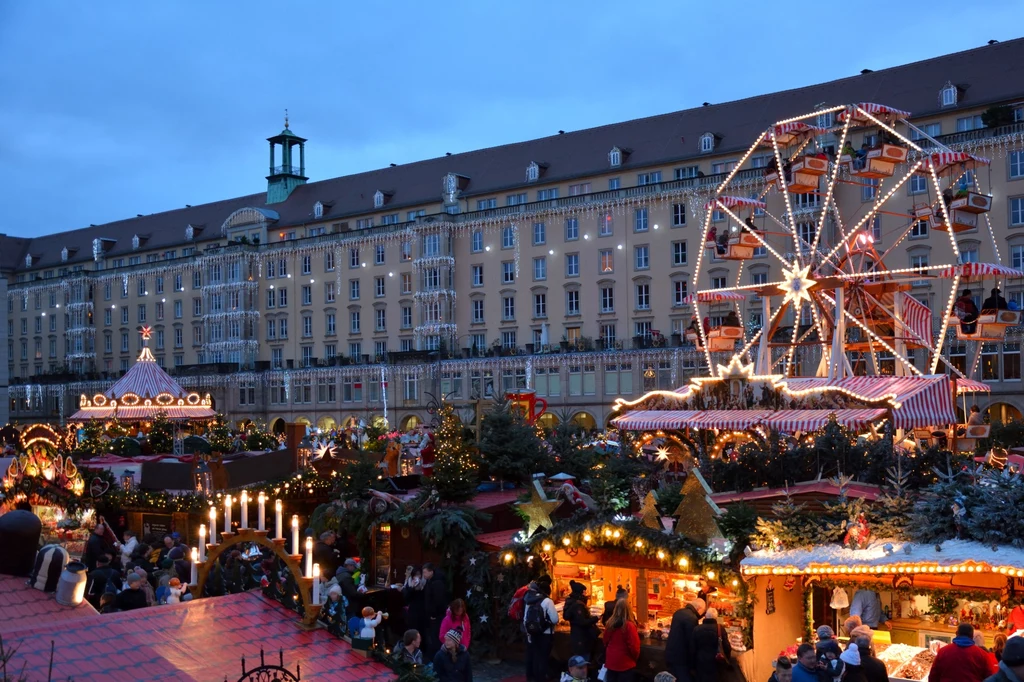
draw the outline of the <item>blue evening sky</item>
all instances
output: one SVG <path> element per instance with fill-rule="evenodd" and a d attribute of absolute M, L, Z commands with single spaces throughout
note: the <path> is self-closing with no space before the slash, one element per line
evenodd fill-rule
<path fill-rule="evenodd" d="M 78 0 L 0 1 L 0 184 L 3 200 L 0 233 L 22 236 L 50 233 L 264 190 L 268 156 L 266 138 L 280 131 L 285 107 L 290 111 L 293 131 L 307 138 L 307 171 L 313 180 L 568 131 L 820 82 L 1017 37 L 1024 23 L 1024 6 L 1017 0 L 965 3 L 941 0 L 902 9 L 894 2 L 792 2 L 653 0 L 634 2 L 531 0 L 472 0 L 365 2 L 262 1 L 82 2 Z"/>

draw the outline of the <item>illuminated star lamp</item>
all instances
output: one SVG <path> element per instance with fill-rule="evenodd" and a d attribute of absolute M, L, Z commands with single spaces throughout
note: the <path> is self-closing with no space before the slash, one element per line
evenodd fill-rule
<path fill-rule="evenodd" d="M 810 264 L 802 268 L 796 265 L 791 269 L 783 269 L 784 282 L 780 287 L 784 295 L 784 302 L 791 302 L 797 307 L 804 301 L 811 302 L 810 289 L 814 287 L 816 283 L 809 275 L 811 268 Z"/>

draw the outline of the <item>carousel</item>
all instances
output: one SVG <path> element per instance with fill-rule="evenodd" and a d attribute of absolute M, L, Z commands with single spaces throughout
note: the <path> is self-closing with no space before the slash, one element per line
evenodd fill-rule
<path fill-rule="evenodd" d="M 1024 277 L 1024 272 L 1003 265 L 988 215 L 993 200 L 979 184 L 988 160 L 948 149 L 908 121 L 910 113 L 879 104 L 861 103 L 828 108 L 776 123 L 760 134 L 704 207 L 704 249 L 699 253 L 689 298 L 694 315 L 685 337 L 704 354 L 711 373 L 673 391 L 653 391 L 634 401 L 616 400 L 616 428 L 635 431 L 682 432 L 693 429 L 714 429 L 731 439 L 757 428 L 795 434 L 815 431 L 834 418 L 844 427 L 876 435 L 885 422 L 916 446 L 944 439 L 955 449 L 973 448 L 987 426 L 959 424 L 954 402 L 959 394 L 990 390 L 976 377 L 982 345 L 1001 342 L 1008 328 L 1019 323 L 1021 313 L 999 296 L 983 301 L 961 285 L 987 281 L 997 288 L 1003 280 Z M 947 233 L 951 261 L 905 268 L 888 266 L 898 245 L 928 229 Z M 986 229 L 996 263 L 965 262 L 956 239 L 959 226 L 970 222 L 972 229 Z M 729 195 L 732 178 L 757 152 L 769 154 L 759 189 L 743 197 Z M 917 176 L 927 189 L 911 212 L 891 205 L 900 189 Z M 745 285 L 743 277 L 755 258 L 775 264 L 780 279 Z M 944 352 L 952 341 L 971 346 L 970 363 L 951 363 Z M 914 295 L 925 282 L 935 291 L 936 325 L 931 308 Z M 721 278 L 722 261 L 735 263 L 734 278 Z M 699 283 L 711 281 L 714 269 L 720 286 L 700 290 Z M 852 148 L 855 130 L 865 140 L 858 152 Z M 744 303 L 755 322 L 746 327 L 742 321 Z M 868 187 L 873 201 L 862 203 Z M 888 227 L 882 240 L 882 219 Z"/>

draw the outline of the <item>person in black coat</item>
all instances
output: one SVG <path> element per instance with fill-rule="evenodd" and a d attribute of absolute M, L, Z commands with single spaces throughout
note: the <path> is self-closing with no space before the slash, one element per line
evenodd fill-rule
<path fill-rule="evenodd" d="M 598 617 L 591 615 L 587 602 L 584 585 L 570 579 L 570 595 L 566 598 L 562 613 L 563 619 L 570 624 L 570 648 L 572 656 L 582 656 L 589 660 L 593 660 L 594 647 L 598 639 L 598 632 L 597 627 Z"/>
<path fill-rule="evenodd" d="M 406 578 L 402 591 L 402 595 L 406 608 L 406 629 L 415 629 L 423 635 L 426 631 L 428 624 L 425 605 L 425 595 L 424 591 L 425 583 L 422 577 L 422 571 L 410 565 L 406 573 Z"/>
<path fill-rule="evenodd" d="M 128 586 L 117 595 L 114 600 L 114 604 L 118 610 L 125 611 L 148 607 L 146 596 L 141 589 L 142 578 L 138 574 L 132 573 L 128 578 Z"/>
<path fill-rule="evenodd" d="M 423 647 L 426 659 L 432 658 L 441 645 L 439 629 L 451 599 L 443 573 L 435 568 L 434 564 L 427 562 L 422 569 L 422 577 L 426 581 L 423 589 L 424 597 L 424 607 L 427 624 L 424 634 L 424 642 Z"/>
<path fill-rule="evenodd" d="M 360 595 L 355 584 L 353 575 L 358 566 L 353 559 L 347 558 L 342 567 L 337 570 L 336 575 L 338 584 L 342 591 L 343 596 L 347 599 L 348 604 L 346 612 L 348 619 L 361 613 Z"/>
<path fill-rule="evenodd" d="M 318 541 L 313 548 L 313 562 L 320 565 L 320 574 L 327 576 L 336 575 L 339 566 L 341 562 L 341 557 L 338 550 L 335 546 L 336 540 L 336 534 L 332 531 L 324 531 L 319 537 Z"/>
<path fill-rule="evenodd" d="M 696 682 L 717 682 L 720 678 L 720 668 L 730 666 L 731 647 L 722 629 L 717 622 L 717 610 L 708 608 L 703 622 L 694 629 L 691 640 L 695 674 L 694 678 Z M 719 660 L 718 653 L 723 653 L 724 660 Z"/>
<path fill-rule="evenodd" d="M 669 635 L 666 641 L 666 664 L 669 672 L 676 677 L 677 682 L 694 682 L 692 673 L 694 662 L 692 637 L 701 616 L 707 607 L 703 599 L 696 598 L 673 614 Z"/>
<path fill-rule="evenodd" d="M 97 568 L 97 559 L 102 555 L 106 554 L 112 556 L 113 550 L 112 544 L 107 540 L 106 535 L 107 531 L 104 523 L 98 522 L 87 542 L 82 557 L 82 561 L 90 572 Z"/>
<path fill-rule="evenodd" d="M 606 625 L 613 613 L 615 605 L 619 599 L 628 599 L 628 592 L 619 585 L 614 600 L 608 601 L 605 602 L 603 612 L 600 621 L 602 625 Z"/>
<path fill-rule="evenodd" d="M 87 600 L 95 607 L 99 607 L 102 595 L 109 590 L 115 593 L 121 588 L 121 578 L 119 572 L 111 566 L 112 558 L 109 554 L 102 554 L 97 559 L 97 567 L 87 574 Z"/>
<path fill-rule="evenodd" d="M 445 636 L 444 646 L 437 651 L 433 658 L 433 668 L 439 682 L 472 682 L 471 660 L 467 650 L 461 644 L 461 633 L 457 630 L 450 630 Z"/>

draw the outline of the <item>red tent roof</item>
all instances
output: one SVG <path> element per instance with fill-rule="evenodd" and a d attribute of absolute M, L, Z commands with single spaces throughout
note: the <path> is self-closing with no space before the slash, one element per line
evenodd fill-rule
<path fill-rule="evenodd" d="M 27 586 L 25 577 L 0 575 L 0 635 L 6 636 L 12 632 L 42 626 L 62 625 L 67 622 L 98 616 L 97 612 L 87 601 L 78 607 L 69 607 L 58 604 L 52 593 L 47 593 Z"/>

